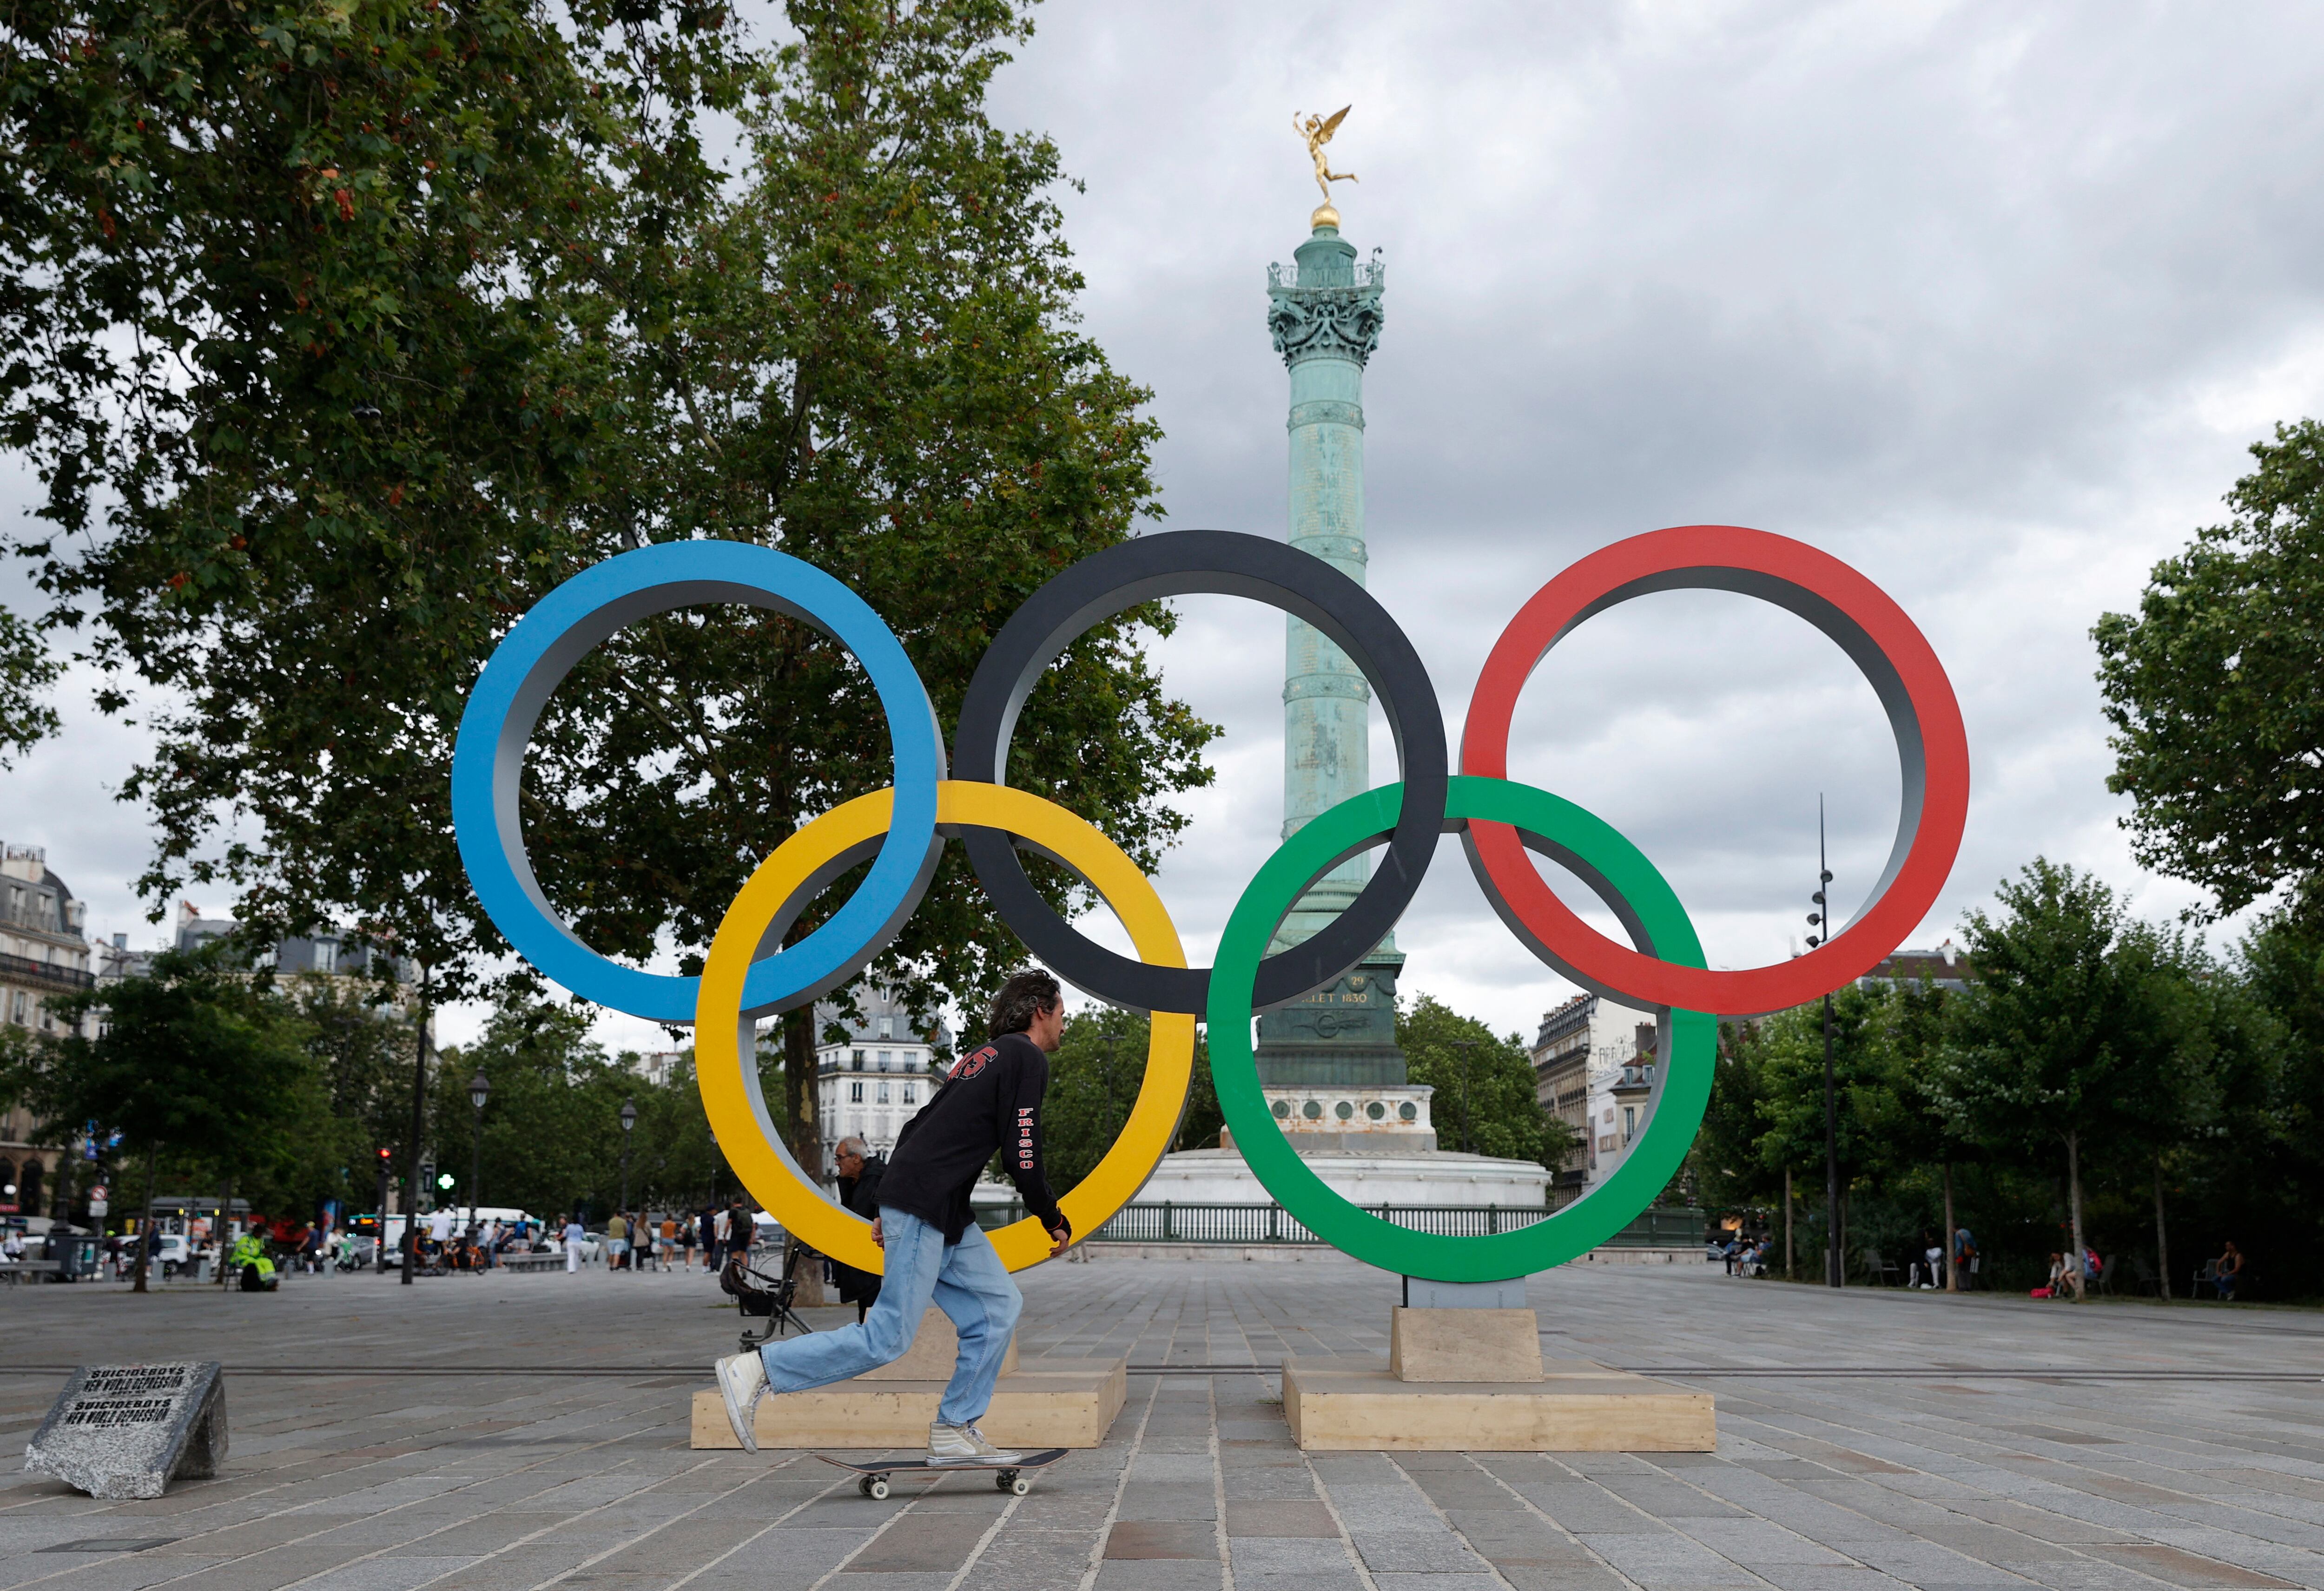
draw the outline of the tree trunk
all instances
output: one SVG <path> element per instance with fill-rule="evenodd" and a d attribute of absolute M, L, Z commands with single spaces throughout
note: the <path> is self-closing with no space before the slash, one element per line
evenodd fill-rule
<path fill-rule="evenodd" d="M 2153 1185 L 2160 1295 L 2166 1301 L 2172 1299 L 2166 1230 L 2164 1216 L 2164 1196 L 2162 1159 L 2159 1153 L 2154 1157 Z"/>
<path fill-rule="evenodd" d="M 1942 1173 L 1944 1220 L 1944 1230 L 1941 1237 L 1941 1254 L 1946 1277 L 1946 1290 L 1956 1293 L 1962 1290 L 1954 1255 L 1955 1210 L 1953 1183 L 1953 1169 L 1949 1161 L 1944 1164 Z"/>
<path fill-rule="evenodd" d="M 1843 1185 L 1840 1191 L 1838 1209 L 1839 1219 L 1838 1237 L 1835 1252 L 1840 1284 L 1844 1286 L 1849 1222 L 1849 1189 Z"/>
<path fill-rule="evenodd" d="M 1795 1279 L 1794 1258 L 1794 1207 L 1793 1172 L 1788 1166 L 1784 1172 L 1784 1273 L 1787 1281 Z"/>
<path fill-rule="evenodd" d="M 2086 1301 L 2088 1278 L 2084 1270 L 2086 1249 L 2083 1230 L 2081 1187 L 2079 1172 L 2079 1134 L 2070 1129 L 2065 1137 L 2069 1163 L 2070 1228 L 2074 1250 L 2068 1274 L 2072 1277 L 2077 1301 Z"/>
<path fill-rule="evenodd" d="M 153 1246 L 152 1235 L 153 1204 L 155 1194 L 156 1156 L 149 1150 L 148 1171 L 143 1212 L 138 1233 L 136 1265 L 133 1292 L 143 1294 L 148 1292 L 148 1273 L 150 1257 Z"/>
<path fill-rule="evenodd" d="M 812 1006 L 788 1012 L 784 1018 L 784 1090 L 790 1123 L 790 1149 L 802 1172 L 820 1183 L 825 1173 L 818 1114 L 818 1096 Z M 820 1261 L 803 1263 L 796 1273 L 795 1303 L 799 1307 L 816 1307 L 825 1303 Z"/>

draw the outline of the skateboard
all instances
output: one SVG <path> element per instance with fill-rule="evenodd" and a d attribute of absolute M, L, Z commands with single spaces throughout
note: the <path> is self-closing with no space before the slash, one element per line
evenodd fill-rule
<path fill-rule="evenodd" d="M 994 1471 L 996 1488 L 1020 1497 L 1029 1494 L 1033 1484 L 1023 1472 L 1042 1469 L 1062 1458 L 1070 1449 L 1052 1448 L 1028 1452 L 1008 1464 L 931 1463 L 923 1458 L 862 1464 L 821 1454 L 815 1455 L 824 1462 L 857 1474 L 859 1493 L 875 1500 L 885 1500 L 890 1494 L 890 1476 L 898 1473 L 918 1472 L 933 1475 L 964 1471 Z"/>

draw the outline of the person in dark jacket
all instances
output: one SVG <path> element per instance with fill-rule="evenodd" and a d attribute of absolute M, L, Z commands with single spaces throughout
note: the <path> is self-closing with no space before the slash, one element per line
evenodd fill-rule
<path fill-rule="evenodd" d="M 878 1219 L 877 1195 L 887 1163 L 882 1156 L 867 1153 L 867 1145 L 860 1136 L 843 1138 L 833 1150 L 842 1207 L 867 1219 Z M 857 1304 L 860 1324 L 879 1295 L 881 1276 L 833 1261 L 841 1301 Z"/>
<path fill-rule="evenodd" d="M 1025 1205 L 1053 1237 L 1052 1257 L 1065 1252 L 1073 1235 L 1044 1174 L 1041 1115 L 1050 1055 L 1061 1042 L 1064 1015 L 1060 986 L 1046 973 L 1028 970 L 1010 978 L 991 1005 L 988 1042 L 956 1059 L 931 1099 L 903 1128 L 878 1185 L 872 1238 L 883 1248 L 884 1277 L 876 1301 L 860 1324 L 773 1342 L 717 1361 L 715 1370 L 731 1426 L 743 1449 L 756 1453 L 755 1409 L 761 1395 L 821 1387 L 892 1362 L 906 1353 L 930 1301 L 944 1311 L 956 1330 L 959 1355 L 928 1437 L 929 1464 L 1007 1464 L 1022 1456 L 992 1447 L 973 1423 L 985 1412 L 1022 1308 L 1021 1295 L 973 1215 L 970 1191 L 996 1152 Z"/>

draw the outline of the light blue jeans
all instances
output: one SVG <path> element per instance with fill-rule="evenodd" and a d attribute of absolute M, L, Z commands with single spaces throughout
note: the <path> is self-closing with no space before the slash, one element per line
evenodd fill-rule
<path fill-rule="evenodd" d="M 972 1224 L 957 1244 L 946 1246 L 942 1229 L 899 1209 L 881 1209 L 884 1268 L 879 1296 L 861 1323 L 765 1344 L 760 1350 L 770 1392 L 786 1393 L 821 1387 L 895 1361 L 908 1350 L 931 1301 L 950 1319 L 959 1340 L 955 1367 L 938 1409 L 938 1419 L 955 1427 L 980 1419 L 987 1410 L 1022 1306 L 1021 1295 L 982 1229 Z"/>

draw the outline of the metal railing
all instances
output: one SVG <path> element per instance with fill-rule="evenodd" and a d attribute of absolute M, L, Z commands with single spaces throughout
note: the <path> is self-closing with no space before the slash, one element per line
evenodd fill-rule
<path fill-rule="evenodd" d="M 75 992 L 93 988 L 96 980 L 93 974 L 86 970 L 39 961 L 10 953 L 0 952 L 0 979 Z"/>
<path fill-rule="evenodd" d="M 1370 290 L 1385 288 L 1385 265 L 1377 248 L 1371 260 L 1323 268 L 1303 282 L 1297 264 L 1271 263 L 1268 268 L 1269 290 Z"/>
<path fill-rule="evenodd" d="M 1167 1202 L 1127 1205 L 1093 1235 L 1092 1240 L 1107 1242 L 1323 1246 L 1323 1242 L 1277 1204 L 1202 1204 Z M 1460 1206 L 1363 1206 L 1370 1213 L 1408 1229 L 1443 1236 L 1485 1236 L 1520 1229 L 1544 1220 L 1552 1211 L 1537 1207 Z M 1608 1242 L 1614 1246 L 1677 1247 L 1701 1245 L 1705 1228 L 1704 1211 L 1691 1209 L 1646 1210 Z M 978 1224 L 989 1230 L 1022 1219 L 1027 1213 L 1021 1202 L 980 1208 Z"/>

